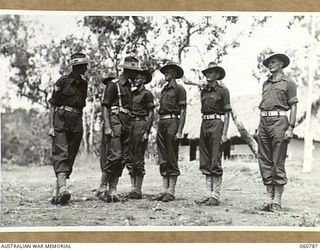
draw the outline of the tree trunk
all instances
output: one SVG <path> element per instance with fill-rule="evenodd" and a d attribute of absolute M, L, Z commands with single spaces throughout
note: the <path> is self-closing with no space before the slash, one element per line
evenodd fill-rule
<path fill-rule="evenodd" d="M 254 155 L 256 158 L 257 156 L 257 144 L 253 136 L 249 134 L 249 133 L 245 128 L 241 121 L 239 121 L 237 114 L 236 114 L 234 109 L 232 107 L 231 115 L 234 122 L 242 138 L 247 144 Z M 203 85 L 196 83 L 191 82 L 185 79 L 183 79 L 183 82 L 188 85 L 192 85 L 197 86 L 202 89 Z M 222 82 L 221 85 L 223 85 Z"/>
<path fill-rule="evenodd" d="M 239 121 L 237 114 L 236 115 L 234 109 L 232 109 L 231 114 L 233 120 L 237 128 L 239 133 L 240 133 L 241 137 L 247 144 L 251 150 L 255 157 L 257 157 L 257 145 L 256 141 L 255 141 L 253 136 L 249 134 L 247 130 L 245 128 L 241 121 Z"/>

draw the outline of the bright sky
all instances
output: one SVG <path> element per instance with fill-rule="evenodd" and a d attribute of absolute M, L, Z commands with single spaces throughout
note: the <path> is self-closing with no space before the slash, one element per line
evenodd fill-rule
<path fill-rule="evenodd" d="M 231 50 L 229 54 L 223 58 L 222 66 L 226 71 L 226 76 L 223 81 L 229 88 L 231 96 L 235 96 L 251 94 L 260 94 L 261 90 L 261 83 L 257 83 L 255 78 L 252 76 L 252 72 L 257 66 L 257 55 L 264 49 L 269 47 L 278 52 L 283 52 L 288 49 L 302 48 L 309 40 L 309 35 L 308 31 L 300 28 L 288 29 L 286 27 L 292 16 L 287 14 L 282 15 L 274 13 L 272 19 L 267 22 L 263 28 L 257 27 L 254 31 L 252 37 L 244 37 L 237 41 L 241 44 L 239 48 Z M 76 25 L 80 17 L 70 13 L 65 12 L 56 14 L 48 13 L 40 15 L 38 11 L 37 16 L 31 14 L 28 18 L 44 25 L 44 29 L 41 36 L 37 38 L 38 43 L 48 42 L 53 38 L 58 40 L 66 35 L 73 34 L 80 37 L 85 32 Z M 8 64 L 8 60 L 0 59 L 0 90 L 2 94 L 11 88 L 8 82 L 9 77 Z M 243 30 L 251 19 L 252 13 L 241 13 L 240 22 L 231 29 L 229 37 L 231 39 L 234 35 Z M 200 60 L 199 53 L 194 49 L 186 56 L 191 60 L 185 60 L 183 67 L 185 70 L 196 67 L 195 62 Z M 9 93 L 11 97 L 10 105 L 17 107 L 21 106 L 25 107 L 31 104 L 15 97 L 13 89 Z M 209 61 L 215 61 L 214 55 L 206 53 L 203 57 L 207 65 Z M 197 19 L 194 13 L 186 13 Z M 202 41 L 200 39 L 197 43 L 201 46 Z M 231 13 L 231 15 L 236 15 L 240 13 Z M 215 15 L 221 16 L 221 12 Z M 157 15 L 163 15 L 163 13 L 157 13 Z M 228 15 L 228 13 L 223 13 L 223 15 Z"/>

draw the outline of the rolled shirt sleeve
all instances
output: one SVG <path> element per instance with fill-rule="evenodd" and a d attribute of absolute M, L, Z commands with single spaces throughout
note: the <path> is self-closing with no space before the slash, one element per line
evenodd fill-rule
<path fill-rule="evenodd" d="M 223 103 L 224 111 L 227 112 L 231 111 L 230 98 L 229 90 L 226 88 L 224 88 L 223 95 Z"/>
<path fill-rule="evenodd" d="M 49 103 L 54 106 L 61 106 L 62 92 L 64 86 L 64 82 L 63 78 L 61 78 L 55 83 L 54 88 L 54 90 L 50 99 L 49 98 Z"/>
<path fill-rule="evenodd" d="M 181 107 L 186 107 L 186 92 L 184 88 L 182 86 L 178 85 L 176 86 L 179 86 L 177 90 L 178 90 L 178 105 Z"/>
<path fill-rule="evenodd" d="M 291 106 L 291 105 L 296 103 L 298 102 L 297 93 L 297 88 L 296 84 L 292 81 L 290 81 L 292 80 L 288 81 L 288 105 Z"/>
<path fill-rule="evenodd" d="M 102 105 L 106 107 L 107 108 L 111 108 L 111 106 L 115 97 L 116 95 L 117 97 L 117 92 L 115 84 L 111 83 L 109 84 L 108 84 L 105 90 L 102 102 Z"/>

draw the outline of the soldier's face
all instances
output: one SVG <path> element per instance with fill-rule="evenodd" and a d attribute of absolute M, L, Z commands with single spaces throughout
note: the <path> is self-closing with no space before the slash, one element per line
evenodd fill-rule
<path fill-rule="evenodd" d="M 84 74 L 87 70 L 87 64 L 79 64 L 81 65 L 77 65 L 73 66 L 75 71 L 76 71 L 80 74 Z"/>
<path fill-rule="evenodd" d="M 210 70 L 206 72 L 205 76 L 207 81 L 210 82 L 216 81 L 220 76 L 219 72 L 215 71 L 214 69 L 210 69 Z"/>
<path fill-rule="evenodd" d="M 164 72 L 165 78 L 165 80 L 169 82 L 170 81 L 176 78 L 176 71 L 174 69 L 170 68 L 169 68 Z"/>
<path fill-rule="evenodd" d="M 123 71 L 123 75 L 129 79 L 130 77 L 131 81 L 132 79 L 133 81 L 136 74 L 136 71 L 129 69 L 124 69 Z"/>
<path fill-rule="evenodd" d="M 134 84 L 136 87 L 140 87 L 142 85 L 146 82 L 146 77 L 145 75 L 137 74 L 134 79 Z"/>
<path fill-rule="evenodd" d="M 272 73 L 278 72 L 278 71 L 282 69 L 283 65 L 283 63 L 280 59 L 276 58 L 274 58 L 270 60 L 268 66 L 269 71 Z"/>

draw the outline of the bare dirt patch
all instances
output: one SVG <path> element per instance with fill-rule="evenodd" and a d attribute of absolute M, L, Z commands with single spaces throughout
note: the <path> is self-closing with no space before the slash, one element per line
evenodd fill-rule
<path fill-rule="evenodd" d="M 320 169 L 319 164 L 315 164 L 311 174 L 302 174 L 302 167 L 300 162 L 287 162 L 287 169 L 289 182 L 285 189 L 283 200 L 283 211 L 273 213 L 260 211 L 259 207 L 262 206 L 265 189 L 262 184 L 257 162 L 224 161 L 224 174 L 221 195 L 221 203 L 219 207 L 210 207 L 195 204 L 195 200 L 201 198 L 205 191 L 204 178 L 198 168 L 198 162 L 180 162 L 181 175 L 178 180 L 176 191 L 176 201 L 167 203 L 152 201 L 152 197 L 161 191 L 161 180 L 157 166 L 151 161 L 147 161 L 146 168 L 147 173 L 143 188 L 144 195 L 142 200 L 132 200 L 122 203 L 105 203 L 96 198 L 93 190 L 99 186 L 100 172 L 97 159 L 86 159 L 79 157 L 68 185 L 72 193 L 72 198 L 69 206 L 63 207 L 51 205 L 49 201 L 52 197 L 55 177 L 51 166 L 43 167 L 23 167 L 3 165 L 1 171 L 1 227 L 82 226 L 228 226 L 265 226 L 320 227 Z M 126 193 L 130 190 L 129 178 L 125 169 L 119 184 L 119 193 Z"/>

